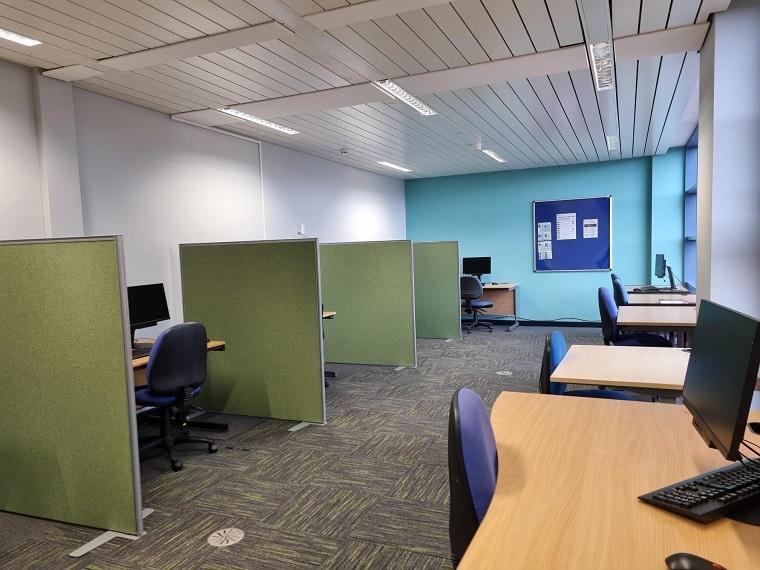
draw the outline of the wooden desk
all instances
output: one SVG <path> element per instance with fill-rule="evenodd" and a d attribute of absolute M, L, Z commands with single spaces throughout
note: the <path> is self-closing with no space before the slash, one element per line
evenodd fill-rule
<path fill-rule="evenodd" d="M 623 331 L 672 331 L 684 334 L 689 334 L 693 332 L 696 326 L 697 310 L 695 306 L 683 306 L 661 305 L 656 306 L 640 305 L 619 306 L 618 325 Z"/>
<path fill-rule="evenodd" d="M 322 319 L 332 319 L 337 315 L 337 311 L 322 311 Z"/>
<path fill-rule="evenodd" d="M 146 370 L 150 356 L 144 356 L 139 358 L 134 358 L 132 362 L 134 378 L 134 385 L 136 388 L 145 386 L 147 385 Z M 214 351 L 222 351 L 226 350 L 226 345 L 225 341 L 217 340 L 209 340 L 207 344 L 207 349 L 209 352 Z M 148 341 L 153 341 L 156 339 L 139 339 L 140 342 L 145 343 Z"/>
<path fill-rule="evenodd" d="M 505 392 L 498 397 L 491 415 L 499 456 L 499 472 L 494 498 L 459 568 L 467 569 L 650 570 L 664 569 L 666 555 L 683 551 L 698 554 L 734 570 L 755 570 L 760 560 L 760 528 L 723 518 L 706 526 L 639 502 L 637 496 L 726 464 L 718 452 L 708 448 L 691 425 L 691 417 L 684 406 Z M 748 435 L 752 440 L 760 442 L 759 436 Z"/>
<path fill-rule="evenodd" d="M 643 287 L 649 287 L 649 285 L 625 285 L 626 290 L 630 293 L 653 294 L 660 294 L 664 293 L 675 294 L 688 294 L 689 292 L 687 288 L 679 284 L 674 291 L 660 291 L 642 292 L 638 292 L 634 290 Z"/>
<path fill-rule="evenodd" d="M 550 378 L 552 382 L 641 389 L 657 391 L 682 391 L 690 354 L 678 348 L 644 347 L 589 345 L 572 345 Z"/>
<path fill-rule="evenodd" d="M 653 305 L 657 306 L 666 305 L 673 305 L 677 306 L 682 305 L 687 305 L 696 306 L 696 295 L 692 294 L 670 293 L 659 293 L 655 294 L 639 293 L 630 293 L 628 296 L 628 305 Z"/>
<path fill-rule="evenodd" d="M 485 310 L 485 314 L 482 319 L 487 321 L 490 313 L 494 316 L 514 316 L 515 319 L 513 324 L 509 326 L 508 330 L 512 330 L 518 326 L 517 317 L 517 289 L 520 284 L 514 283 L 485 283 L 483 286 L 483 293 L 479 300 L 488 300 L 494 304 L 493 308 Z"/>

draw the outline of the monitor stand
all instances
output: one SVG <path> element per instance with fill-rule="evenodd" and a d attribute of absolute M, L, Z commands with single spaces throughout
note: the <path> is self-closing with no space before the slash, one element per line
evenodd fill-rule
<path fill-rule="evenodd" d="M 746 506 L 741 509 L 737 510 L 725 515 L 725 517 L 736 521 L 755 526 L 760 526 L 760 500 L 756 500 L 754 503 Z"/>

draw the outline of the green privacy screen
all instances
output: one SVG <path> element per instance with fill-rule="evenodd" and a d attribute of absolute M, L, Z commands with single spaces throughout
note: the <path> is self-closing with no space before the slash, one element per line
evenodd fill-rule
<path fill-rule="evenodd" d="M 199 321 L 206 326 L 209 338 L 226 341 L 226 351 L 209 358 L 209 374 L 198 401 L 209 410 L 236 414 L 323 423 L 325 414 L 317 240 L 297 240 L 215 244 L 180 245 L 184 315 L 186 321 Z"/>
<path fill-rule="evenodd" d="M 412 245 L 410 241 L 354 243 L 326 244 L 320 246 L 323 302 L 326 310 L 337 311 L 336 319 L 325 321 L 325 361 L 343 363 L 416 366 L 416 360 Z"/>
<path fill-rule="evenodd" d="M 118 239 L 114 237 L 76 240 L 10 242 L 0 243 L 0 309 L 4 330 L 2 356 L 0 430 L 0 509 L 18 513 L 133 534 L 142 532 L 139 480 L 137 474 L 131 354 L 127 355 L 122 282 Z"/>
<path fill-rule="evenodd" d="M 447 241 L 443 242 L 414 242 L 414 263 L 415 305 L 417 336 L 421 338 L 444 338 L 461 339 L 461 309 L 459 279 L 459 246 L 457 241 Z"/>

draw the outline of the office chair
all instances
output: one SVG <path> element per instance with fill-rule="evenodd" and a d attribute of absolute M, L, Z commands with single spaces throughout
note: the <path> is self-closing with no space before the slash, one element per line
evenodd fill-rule
<path fill-rule="evenodd" d="M 629 300 L 627 291 L 625 287 L 619 279 L 615 278 L 613 281 L 613 288 L 614 298 L 615 302 L 618 307 L 628 305 Z"/>
<path fill-rule="evenodd" d="M 135 399 L 140 404 L 159 408 L 161 412 L 160 437 L 145 446 L 143 450 L 159 445 L 163 447 L 169 458 L 174 471 L 182 470 L 182 464 L 174 455 L 174 445 L 186 443 L 202 443 L 207 445 L 210 454 L 218 451 L 214 441 L 209 439 L 190 437 L 187 428 L 187 410 L 193 398 L 200 392 L 201 386 L 206 378 L 207 354 L 207 336 L 205 327 L 199 323 L 186 323 L 173 326 L 160 334 L 152 348 L 146 372 L 148 387 L 135 392 Z M 173 410 L 176 410 L 175 422 L 179 425 L 181 432 L 180 437 L 172 437 L 170 430 Z"/>
<path fill-rule="evenodd" d="M 498 469 L 498 460 L 494 435 L 489 418 L 489 414 L 480 397 L 470 389 L 462 388 L 453 393 L 450 410 L 448 432 L 448 456 L 450 495 L 450 508 L 449 529 L 452 563 L 456 567 L 464 554 L 486 512 L 494 494 Z"/>
<path fill-rule="evenodd" d="M 613 282 L 617 279 L 622 281 L 619 276 L 615 273 L 611 273 L 610 275 L 611 279 Z"/>
<path fill-rule="evenodd" d="M 618 308 L 609 289 L 605 288 L 598 288 L 598 299 L 604 342 L 605 345 L 632 346 L 672 347 L 672 343 L 667 339 L 663 337 L 652 333 L 640 332 L 625 334 L 620 333 L 617 322 L 618 314 Z"/>
<path fill-rule="evenodd" d="M 483 293 L 483 288 L 481 283 L 478 278 L 471 276 L 460 276 L 460 294 L 463 301 L 463 307 L 468 314 L 473 314 L 473 321 L 469 324 L 463 325 L 463 327 L 469 334 L 473 328 L 482 327 L 488 328 L 489 332 L 493 332 L 493 324 L 479 321 L 479 315 L 484 313 L 486 308 L 493 308 L 493 302 L 479 299 Z"/>
<path fill-rule="evenodd" d="M 559 331 L 553 331 L 546 336 L 539 382 L 539 391 L 544 394 L 560 395 L 621 400 L 632 400 L 631 396 L 621 391 L 602 388 L 567 390 L 567 383 L 553 383 L 549 379 L 567 352 L 567 345 L 563 334 Z"/>

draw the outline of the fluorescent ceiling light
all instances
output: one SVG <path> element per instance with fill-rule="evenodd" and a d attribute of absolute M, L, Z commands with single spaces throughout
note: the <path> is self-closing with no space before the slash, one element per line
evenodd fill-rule
<path fill-rule="evenodd" d="M 424 116 L 436 115 L 437 112 L 409 93 L 396 84 L 389 80 L 383 80 L 379 81 L 373 81 L 372 84 L 390 96 L 397 99 L 413 108 Z"/>
<path fill-rule="evenodd" d="M 0 38 L 23 45 L 29 47 L 38 45 L 42 43 L 38 40 L 23 36 L 7 30 L 0 29 Z"/>
<path fill-rule="evenodd" d="M 484 153 L 496 161 L 500 163 L 502 163 L 507 162 L 495 152 L 491 150 L 483 149 L 481 149 L 483 153 Z"/>
<path fill-rule="evenodd" d="M 612 45 L 608 42 L 602 42 L 589 45 L 589 52 L 591 57 L 593 73 L 597 91 L 602 91 L 614 88 L 614 78 L 612 56 Z"/>
<path fill-rule="evenodd" d="M 619 140 L 617 136 L 607 136 L 606 138 L 608 150 L 611 152 L 614 152 L 619 151 Z"/>
<path fill-rule="evenodd" d="M 386 161 L 378 161 L 378 164 L 397 170 L 404 172 L 409 172 L 413 171 L 411 169 L 400 166 L 390 163 Z"/>
<path fill-rule="evenodd" d="M 299 134 L 299 131 L 278 124 L 267 120 L 256 117 L 235 109 L 224 108 L 226 109 L 217 109 L 224 113 L 246 121 L 252 122 L 290 135 Z"/>

